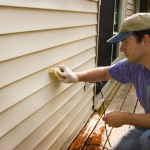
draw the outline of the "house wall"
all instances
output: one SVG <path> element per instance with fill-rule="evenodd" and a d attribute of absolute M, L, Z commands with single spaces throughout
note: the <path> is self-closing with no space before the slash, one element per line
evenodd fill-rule
<path fill-rule="evenodd" d="M 127 0 L 126 5 L 127 5 L 126 8 L 126 17 L 128 17 L 136 13 L 136 0 Z"/>
<path fill-rule="evenodd" d="M 90 84 L 86 91 L 84 88 L 85 84 L 84 82 L 73 84 L 65 84 L 51 78 L 48 73 L 49 67 L 55 67 L 61 64 L 65 65 L 74 71 L 79 71 L 94 67 L 96 67 L 98 18 L 98 0 L 93 1 L 91 0 L 45 0 L 44 2 L 40 0 L 24 1 L 16 0 L 0 0 L 0 18 L 1 22 L 0 27 L 0 106 L 0 121 L 1 125 L 0 130 L 0 149 L 5 150 L 15 149 L 16 150 L 27 150 L 36 149 L 43 150 L 48 149 L 52 150 L 65 149 L 89 117 L 93 111 L 94 84 Z"/>

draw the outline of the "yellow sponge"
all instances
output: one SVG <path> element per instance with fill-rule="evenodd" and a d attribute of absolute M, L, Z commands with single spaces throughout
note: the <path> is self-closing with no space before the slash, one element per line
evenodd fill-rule
<path fill-rule="evenodd" d="M 62 78 L 59 74 L 58 76 L 57 70 L 61 71 L 61 72 L 63 71 L 59 68 L 52 68 L 54 67 L 50 68 L 48 74 L 49 72 L 49 75 L 53 78 Z"/>

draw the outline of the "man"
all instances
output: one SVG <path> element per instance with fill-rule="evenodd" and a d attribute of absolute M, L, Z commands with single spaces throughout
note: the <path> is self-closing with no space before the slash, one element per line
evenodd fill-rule
<path fill-rule="evenodd" d="M 103 119 L 105 123 L 112 127 L 119 127 L 123 125 L 127 124 L 132 126 L 117 142 L 114 146 L 109 149 L 112 150 L 150 150 L 150 13 L 137 13 L 128 18 L 124 19 L 123 24 L 118 34 L 111 38 L 106 42 L 115 43 L 121 41 L 122 43 L 120 51 L 124 53 L 127 59 L 123 60 L 112 66 L 106 67 L 99 67 L 75 73 L 65 66 L 58 66 L 64 71 L 62 72 L 58 71 L 58 74 L 63 78 L 57 79 L 63 82 L 72 83 L 81 81 L 86 82 L 91 82 L 104 81 L 114 79 L 124 84 L 131 82 L 133 82 L 136 90 L 137 95 L 141 105 L 145 110 L 145 114 L 134 114 L 123 112 L 112 112 L 106 115 Z"/>

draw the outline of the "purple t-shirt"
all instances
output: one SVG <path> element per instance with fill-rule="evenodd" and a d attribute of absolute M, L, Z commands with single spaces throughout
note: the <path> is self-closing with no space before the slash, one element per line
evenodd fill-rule
<path fill-rule="evenodd" d="M 128 82 L 133 82 L 136 90 L 137 96 L 139 100 L 140 103 L 145 110 L 145 113 L 150 113 L 150 71 L 147 71 L 144 66 L 138 64 L 128 63 L 128 60 L 126 59 L 124 60 L 123 60 L 114 65 L 110 66 L 108 69 L 111 76 L 113 78 L 119 82 L 123 84 L 130 83 Z"/>

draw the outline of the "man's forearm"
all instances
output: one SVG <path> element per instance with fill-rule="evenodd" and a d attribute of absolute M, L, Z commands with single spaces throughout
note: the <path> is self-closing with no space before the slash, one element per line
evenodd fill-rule
<path fill-rule="evenodd" d="M 134 114 L 126 112 L 125 112 L 113 111 L 115 112 L 111 112 L 107 114 L 102 118 L 105 123 L 112 127 L 119 127 L 123 125 L 130 125 L 146 128 L 150 128 L 150 113 L 144 114 Z"/>
<path fill-rule="evenodd" d="M 80 82 L 81 81 L 86 82 L 90 82 L 105 81 L 110 80 L 113 78 L 109 75 L 108 68 L 106 67 L 99 67 L 95 68 L 87 70 L 81 72 L 77 72 L 76 74 Z"/>
<path fill-rule="evenodd" d="M 150 113 L 144 114 L 135 114 L 127 113 L 127 115 L 125 115 L 125 119 L 124 117 L 126 124 L 127 124 L 136 126 L 146 128 L 150 128 Z"/>

